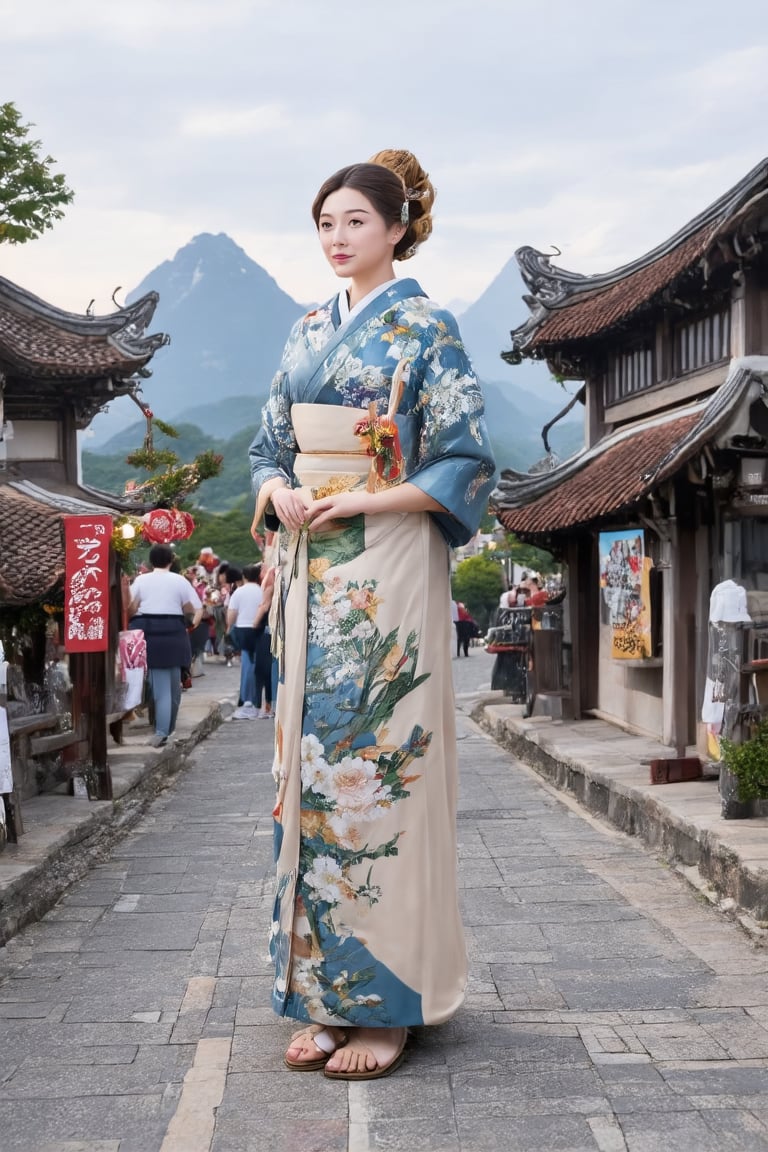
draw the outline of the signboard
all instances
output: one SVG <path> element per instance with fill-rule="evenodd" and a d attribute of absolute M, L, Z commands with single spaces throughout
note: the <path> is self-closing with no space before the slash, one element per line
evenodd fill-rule
<path fill-rule="evenodd" d="M 601 533 L 599 538 L 601 594 L 608 612 L 608 619 L 612 634 L 611 657 L 618 659 L 638 659 L 652 657 L 651 633 L 650 572 L 652 561 L 645 555 L 643 530 L 625 530 Z"/>
<path fill-rule="evenodd" d="M 108 650 L 109 588 L 109 549 L 112 530 L 112 519 L 109 515 L 64 516 L 65 542 L 64 636 L 64 647 L 67 652 L 93 652 Z"/>

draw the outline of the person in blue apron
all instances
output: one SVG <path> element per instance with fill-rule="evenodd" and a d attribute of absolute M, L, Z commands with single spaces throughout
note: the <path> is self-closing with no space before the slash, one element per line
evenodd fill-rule
<path fill-rule="evenodd" d="M 182 669 L 191 665 L 191 648 L 185 617 L 191 616 L 193 628 L 198 625 L 202 617 L 202 602 L 188 580 L 171 570 L 176 555 L 168 544 L 154 544 L 148 558 L 153 571 L 139 575 L 130 586 L 129 629 L 142 629 L 146 640 L 148 676 L 154 706 L 155 732 L 149 743 L 154 747 L 164 746 L 175 729 L 181 697 Z"/>

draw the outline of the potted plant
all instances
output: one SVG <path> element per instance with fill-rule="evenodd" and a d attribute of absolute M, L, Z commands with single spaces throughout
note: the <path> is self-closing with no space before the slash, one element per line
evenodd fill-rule
<path fill-rule="evenodd" d="M 739 744 L 725 738 L 721 739 L 722 763 L 736 779 L 738 783 L 738 798 L 742 803 L 768 798 L 768 716 L 755 726 L 750 737 Z"/>

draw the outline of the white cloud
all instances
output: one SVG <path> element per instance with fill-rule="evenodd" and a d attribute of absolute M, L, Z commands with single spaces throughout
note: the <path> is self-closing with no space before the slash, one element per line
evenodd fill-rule
<path fill-rule="evenodd" d="M 181 133 L 185 136 L 215 136 L 219 137 L 238 136 L 254 136 L 287 129 L 290 125 L 290 119 L 284 107 L 276 102 L 248 108 L 193 111 L 182 119 L 180 126 Z"/>
<path fill-rule="evenodd" d="M 52 234 L 24 247 L 0 250 L 2 273 L 68 307 L 83 309 L 93 295 L 106 304 L 117 281 L 131 287 L 199 231 L 227 231 L 299 301 L 327 296 L 336 282 L 319 253 L 308 210 L 318 185 L 334 169 L 389 145 L 409 147 L 421 157 L 438 187 L 434 237 L 400 274 L 416 274 L 439 299 L 476 298 L 520 245 L 563 250 L 555 262 L 583 272 L 609 269 L 635 258 L 665 239 L 743 176 L 763 156 L 768 103 L 768 45 L 759 36 L 764 0 L 731 0 L 725 22 L 717 0 L 697 0 L 695 21 L 689 5 L 647 0 L 641 5 L 605 0 L 547 0 L 482 0 L 467 19 L 466 0 L 391 0 L 388 9 L 340 0 L 190 0 L 136 0 L 128 6 L 93 0 L 0 0 L 4 95 L 17 103 L 76 191 L 76 202 Z"/>
<path fill-rule="evenodd" d="M 214 6 L 209 0 L 132 0 L 129 4 L 111 3 L 100 0 L 29 0 L 22 4 L 17 0 L 0 0 L 0 22 L 3 40 L 38 43 L 43 39 L 54 41 L 82 40 L 85 35 L 100 37 L 108 42 L 131 43 L 151 48 L 153 41 L 166 33 L 178 39 L 196 35 L 208 28 L 246 26 L 257 10 L 268 5 L 271 0 L 218 0 Z"/>

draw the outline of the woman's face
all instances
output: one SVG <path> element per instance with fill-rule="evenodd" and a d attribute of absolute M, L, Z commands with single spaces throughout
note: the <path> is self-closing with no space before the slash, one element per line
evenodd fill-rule
<path fill-rule="evenodd" d="M 327 196 L 317 225 L 324 254 L 338 276 L 362 281 L 391 279 L 394 247 L 404 234 L 405 228 L 400 224 L 388 225 L 364 194 L 350 188 L 343 188 Z"/>

